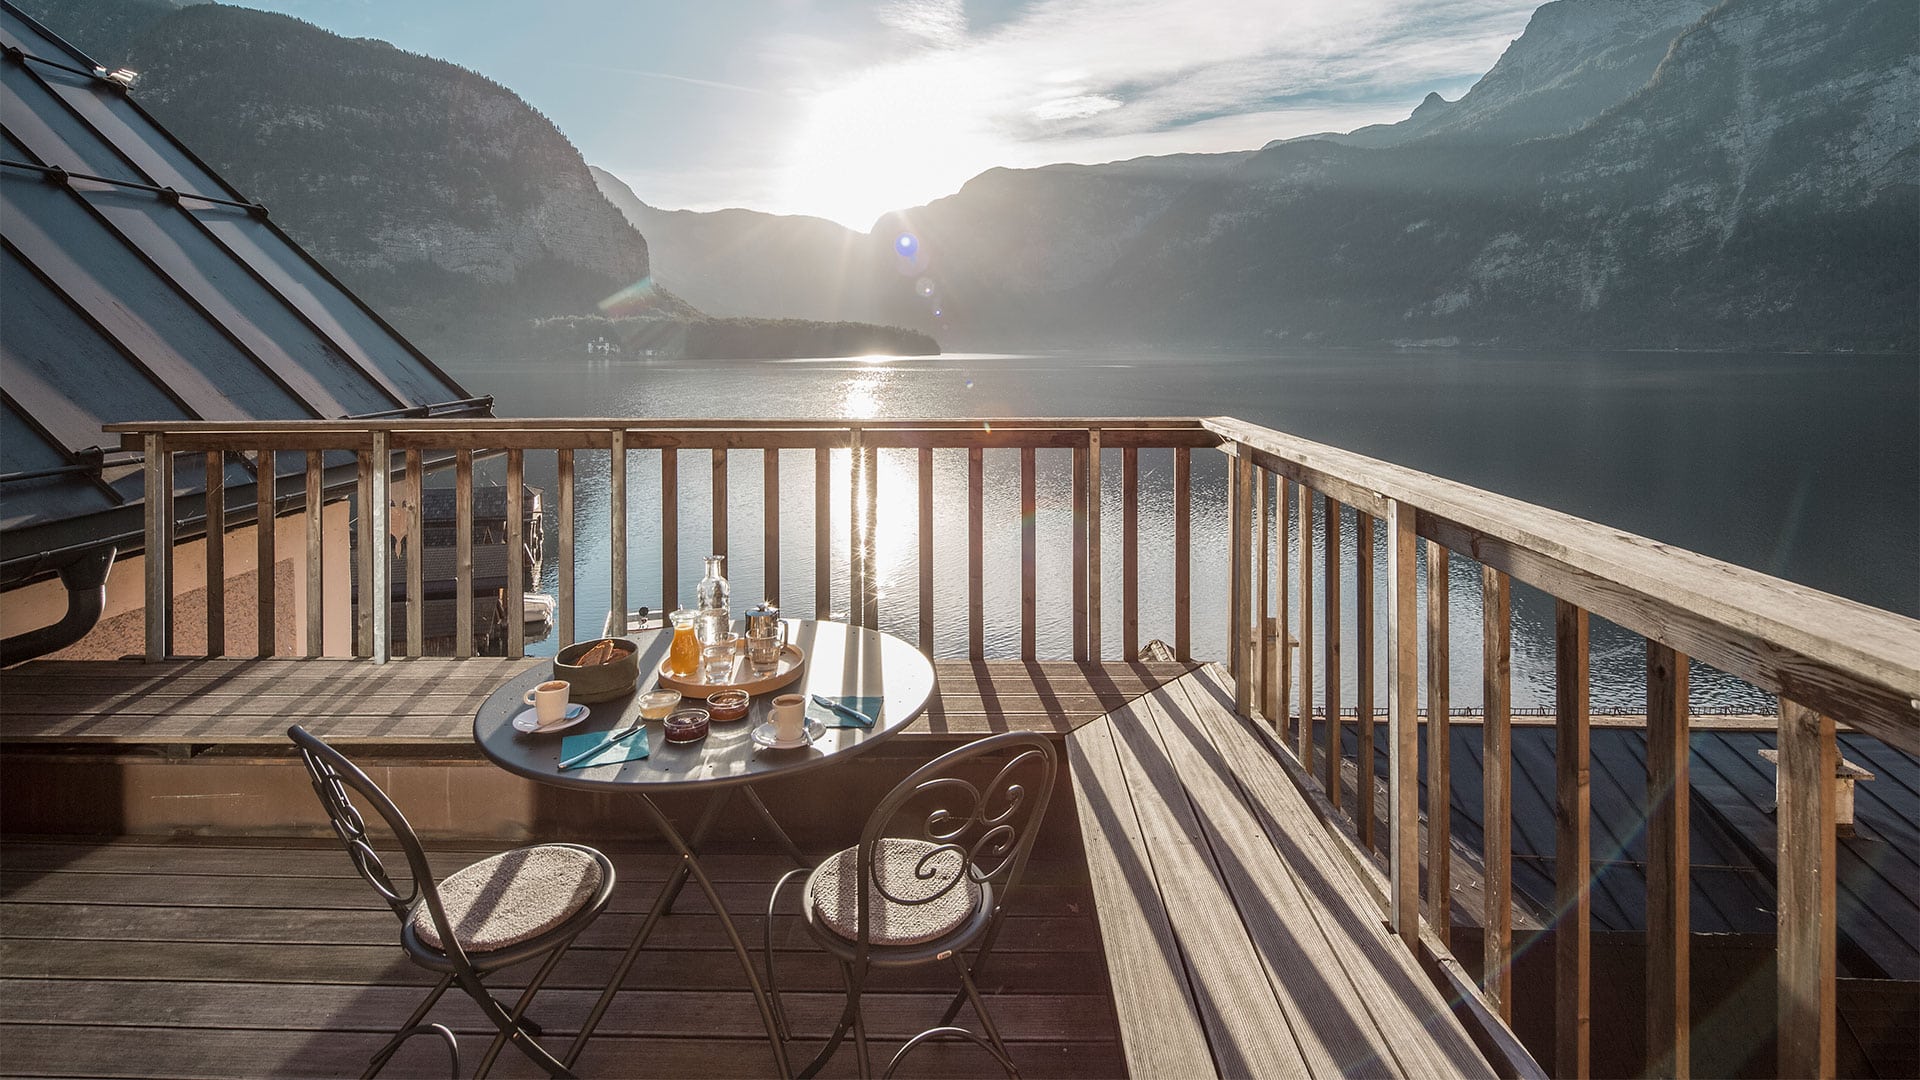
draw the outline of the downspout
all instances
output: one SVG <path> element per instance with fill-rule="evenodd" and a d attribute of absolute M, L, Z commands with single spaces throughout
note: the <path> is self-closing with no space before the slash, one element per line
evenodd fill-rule
<path fill-rule="evenodd" d="M 57 575 L 68 593 L 68 608 L 63 618 L 56 623 L 0 640 L 0 667 L 11 666 L 67 647 L 82 639 L 98 623 L 105 606 L 107 579 L 117 551 L 115 547 L 105 547 L 88 553 L 60 568 Z"/>

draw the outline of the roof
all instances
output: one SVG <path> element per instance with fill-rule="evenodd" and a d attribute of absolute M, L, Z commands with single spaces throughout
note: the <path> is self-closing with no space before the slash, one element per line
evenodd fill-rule
<path fill-rule="evenodd" d="M 0 291 L 6 311 L 0 329 L 0 552 L 8 581 L 57 565 L 79 550 L 138 533 L 142 478 L 132 456 L 115 452 L 100 425 L 120 421 L 344 418 L 410 411 L 483 413 L 489 410 L 389 326 L 141 108 L 120 81 L 10 5 L 0 5 Z M 176 471 L 178 496 L 205 491 L 201 464 L 182 459 Z M 250 467 L 230 457 L 227 482 L 251 487 Z M 282 455 L 284 476 L 298 470 L 297 455 Z"/>
<path fill-rule="evenodd" d="M 1920 981 L 1920 947 L 1911 930 L 1920 923 L 1920 759 L 1857 731 L 1837 735 L 1839 753 L 1876 776 L 1855 786 L 1856 833 L 1837 842 L 1837 900 L 1842 975 Z M 1773 731 L 1697 729 L 1691 733 L 1690 851 L 1692 862 L 1691 930 L 1695 933 L 1771 935 L 1776 932 L 1775 767 L 1758 752 L 1778 746 Z M 1644 728 L 1591 728 L 1590 841 L 1597 872 L 1590 895 L 1594 932 L 1645 932 L 1646 822 L 1646 745 Z M 1516 725 L 1513 729 L 1512 817 L 1513 887 L 1538 913 L 1555 908 L 1554 728 Z M 1481 726 L 1456 721 L 1451 733 L 1453 836 L 1470 852 L 1483 845 Z M 1422 798 L 1425 779 L 1423 726 Z M 1384 755 L 1375 764 L 1385 774 Z"/>

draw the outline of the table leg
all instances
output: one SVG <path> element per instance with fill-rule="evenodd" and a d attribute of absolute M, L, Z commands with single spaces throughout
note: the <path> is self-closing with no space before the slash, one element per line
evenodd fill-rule
<path fill-rule="evenodd" d="M 784 829 L 773 816 L 756 791 L 751 787 L 742 788 L 744 796 L 769 829 L 773 837 L 785 851 L 798 867 L 810 867 L 814 865 L 797 846 Z"/>
<path fill-rule="evenodd" d="M 759 978 L 755 965 L 719 895 L 699 863 L 696 855 L 650 798 L 643 794 L 639 798 L 663 836 L 684 858 L 687 869 L 696 883 L 706 895 L 725 931 L 750 985 L 773 1051 L 778 1076 L 786 1080 L 793 1075 L 769 996 Z"/>
<path fill-rule="evenodd" d="M 737 789 L 770 830 L 772 836 L 797 866 L 811 868 L 812 864 L 774 817 L 753 788 L 746 787 Z M 688 844 L 695 852 L 701 846 L 727 800 L 735 789 L 729 789 L 724 795 L 711 800 L 688 839 Z M 675 869 L 667 884 L 666 903 L 669 914 L 687 880 L 687 870 L 684 864 Z"/>
<path fill-rule="evenodd" d="M 708 799 L 687 841 L 688 848 L 695 851 L 703 844 L 725 806 L 730 802 L 735 789 L 727 788 Z M 684 858 L 670 874 L 662 893 L 665 913 L 670 913 L 688 878 L 688 869 Z"/>
<path fill-rule="evenodd" d="M 670 876 L 569 1049 L 562 1062 L 571 1070 L 629 973 L 640 952 L 661 918 L 665 916 L 690 875 L 707 897 L 723 927 L 747 977 L 769 1037 L 779 1075 L 784 1079 L 792 1076 L 784 1041 L 775 1020 L 770 1000 L 733 921 L 697 859 L 696 847 L 709 831 L 734 790 L 729 787 L 711 796 L 696 822 L 691 839 L 683 838 L 649 796 L 637 795 L 662 837 L 681 857 L 680 864 Z M 776 832 L 797 859 L 797 849 L 775 823 Z M 751 800 L 762 815 L 768 811 L 756 796 Z"/>
<path fill-rule="evenodd" d="M 611 979 L 596 1001 L 585 1022 L 562 1060 L 571 1069 L 628 975 L 640 952 L 663 917 L 670 912 L 672 905 L 687 877 L 688 848 L 676 841 L 673 846 L 680 851 L 681 859 L 656 897 L 653 905 L 616 967 Z M 703 839 L 729 798 L 732 790 L 723 789 L 709 797 L 696 822 L 693 834 L 695 845 Z M 658 822 L 664 823 L 664 819 L 650 801 L 642 797 Z"/>

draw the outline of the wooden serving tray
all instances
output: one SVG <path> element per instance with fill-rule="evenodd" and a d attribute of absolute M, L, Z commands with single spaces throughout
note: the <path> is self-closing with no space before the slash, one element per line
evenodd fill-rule
<path fill-rule="evenodd" d="M 776 668 L 763 675 L 757 674 L 748 663 L 744 643 L 738 648 L 732 674 L 736 681 L 709 683 L 697 678 L 683 678 L 666 671 L 664 660 L 658 671 L 658 681 L 660 685 L 681 691 L 687 697 L 704 699 L 708 694 L 725 689 L 740 689 L 756 696 L 784 687 L 796 681 L 803 671 L 806 655 L 799 645 L 789 643 L 783 647 Z"/>

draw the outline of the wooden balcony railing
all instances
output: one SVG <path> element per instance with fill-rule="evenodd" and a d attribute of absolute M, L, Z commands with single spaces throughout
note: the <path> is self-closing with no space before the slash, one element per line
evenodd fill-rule
<path fill-rule="evenodd" d="M 1103 600 L 1101 451 L 1120 451 L 1122 640 L 1128 657 L 1151 628 L 1169 628 L 1180 657 L 1191 654 L 1192 448 L 1218 448 L 1230 458 L 1224 504 L 1201 507 L 1229 521 L 1228 659 L 1240 713 L 1265 724 L 1330 807 L 1344 814 L 1340 723 L 1328 723 L 1316 748 L 1316 700 L 1337 719 L 1345 666 L 1356 671 L 1358 746 L 1374 746 L 1376 640 L 1383 641 L 1389 753 L 1387 820 L 1375 822 L 1372 797 L 1352 797 L 1352 824 L 1369 855 L 1383 829 L 1389 874 L 1382 908 L 1406 946 L 1446 956 L 1451 850 L 1447 814 L 1433 814 L 1423 859 L 1417 771 L 1421 630 L 1416 560 L 1424 543 L 1429 805 L 1449 805 L 1447 561 L 1466 557 L 1481 566 L 1486 838 L 1483 997 L 1500 1017 L 1511 1019 L 1510 720 L 1510 582 L 1518 580 L 1556 597 L 1556 1076 L 1587 1075 L 1590 1018 L 1588 618 L 1597 615 L 1646 638 L 1649 824 L 1647 1016 L 1655 1072 L 1689 1073 L 1688 798 L 1688 658 L 1722 670 L 1779 697 L 1778 1066 L 1781 1075 L 1831 1075 L 1835 1048 L 1835 720 L 1920 753 L 1920 623 L 1541 507 L 1228 418 L 860 421 L 425 420 L 111 425 L 127 448 L 146 452 L 148 553 L 170 552 L 176 524 L 171 473 L 175 454 L 205 455 L 207 475 L 219 478 L 234 455 L 305 454 L 305 487 L 284 496 L 318 506 L 329 471 L 357 462 L 362 596 L 388 597 L 387 569 L 370 538 L 387 535 L 387 489 L 396 471 L 418 489 L 426 460 L 452 458 L 458 506 L 459 653 L 471 649 L 471 491 L 476 452 L 504 452 L 508 506 L 518 506 L 528 452 L 557 454 L 559 635 L 570 641 L 576 613 L 575 453 L 608 452 L 610 611 L 627 611 L 628 454 L 659 451 L 661 594 L 663 607 L 679 601 L 679 454 L 709 452 L 713 468 L 710 549 L 726 553 L 730 453 L 813 452 L 814 610 L 828 614 L 835 580 L 846 582 L 851 620 L 878 626 L 882 600 L 872 565 L 881 516 L 918 512 L 919 644 L 933 648 L 935 450 L 966 451 L 967 654 L 984 654 L 984 450 L 1019 450 L 1021 656 L 1036 657 L 1036 451 L 1072 451 L 1072 650 L 1076 659 L 1101 659 Z M 1170 610 L 1141 612 L 1138 453 L 1171 448 L 1173 587 Z M 199 519 L 207 537 L 209 653 L 224 652 L 221 539 L 228 497 L 216 482 Z M 172 653 L 170 560 L 147 559 L 147 655 Z M 885 447 L 917 450 L 917 506 L 880 506 L 875 455 Z M 780 468 L 762 469 L 766 590 L 780 595 Z M 849 556 L 831 565 L 833 450 L 849 450 Z M 395 653 L 386 602 L 357 608 L 356 653 L 380 661 Z M 320 652 L 320 515 L 308 514 L 306 653 Z M 422 559 L 407 560 L 404 653 L 422 650 Z M 509 612 L 519 609 L 521 519 L 508 513 Z M 260 590 L 261 654 L 273 653 L 272 589 Z M 1359 542 L 1351 579 L 1338 556 L 1349 511 Z M 1354 638 L 1343 637 L 1341 592 L 1350 580 L 1358 604 Z M 253 512 L 265 520 L 282 494 L 259 484 Z M 1372 753 L 1354 761 L 1369 795 L 1375 782 Z M 1385 589 L 1385 635 L 1373 628 L 1375 589 Z M 273 529 L 260 529 L 261 566 L 273 565 Z M 1374 559 L 1374 532 L 1385 532 L 1384 582 Z M 520 620 L 509 617 L 508 652 L 521 653 Z M 1297 503 L 1298 541 L 1290 539 L 1289 502 Z M 1325 549 L 1313 550 L 1317 514 Z"/>

